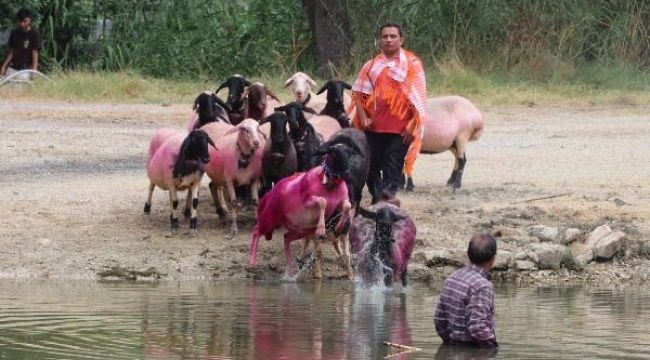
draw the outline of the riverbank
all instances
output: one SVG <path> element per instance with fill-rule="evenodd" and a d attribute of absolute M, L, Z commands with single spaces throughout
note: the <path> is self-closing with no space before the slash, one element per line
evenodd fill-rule
<path fill-rule="evenodd" d="M 483 138 L 469 145 L 463 187 L 454 195 L 445 184 L 454 163 L 450 153 L 421 156 L 416 165 L 416 192 L 401 195 L 402 205 L 412 215 L 418 227 L 416 247 L 409 278 L 416 281 L 432 281 L 445 276 L 459 265 L 469 237 L 477 231 L 492 231 L 499 235 L 499 249 L 512 255 L 502 270 L 494 272 L 497 279 L 527 283 L 590 281 L 619 283 L 650 282 L 650 185 L 650 166 L 644 154 L 650 153 L 648 107 L 621 106 L 569 108 L 508 106 L 482 108 L 487 124 Z M 228 222 L 220 221 L 212 207 L 206 178 L 200 194 L 198 237 L 189 237 L 188 223 L 182 221 L 180 234 L 170 238 L 166 193 L 155 190 L 152 213 L 148 216 L 141 214 L 148 184 L 145 167 L 148 142 L 156 129 L 167 126 L 183 129 L 192 109 L 187 105 L 87 104 L 65 103 L 0 103 L 0 193 L 4 206 L 0 207 L 0 278 L 46 278 L 97 279 L 108 277 L 153 279 L 281 279 L 285 264 L 279 231 L 271 242 L 260 242 L 258 269 L 247 269 L 250 231 L 255 222 L 253 209 L 245 209 L 241 217 L 239 236 L 228 235 Z M 611 261 L 578 265 L 564 257 L 560 269 L 539 269 L 528 256 L 535 244 L 561 242 L 560 236 L 548 239 L 537 232 L 541 227 L 554 228 L 560 233 L 576 228 L 582 239 L 604 223 L 626 234 L 623 247 Z M 324 277 L 342 279 L 344 275 L 331 248 L 325 248 Z M 303 272 L 298 281 L 310 281 L 311 275 Z"/>

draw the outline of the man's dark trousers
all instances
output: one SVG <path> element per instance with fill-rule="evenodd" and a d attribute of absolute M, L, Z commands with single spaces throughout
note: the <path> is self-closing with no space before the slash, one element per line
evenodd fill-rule
<path fill-rule="evenodd" d="M 409 147 L 409 145 L 403 143 L 403 139 L 400 134 L 367 132 L 366 133 L 367 138 L 371 152 L 371 159 L 367 182 L 369 190 L 373 197 L 372 203 L 379 201 L 383 192 L 390 196 L 395 196 L 399 188 L 403 174 L 404 161 Z"/>

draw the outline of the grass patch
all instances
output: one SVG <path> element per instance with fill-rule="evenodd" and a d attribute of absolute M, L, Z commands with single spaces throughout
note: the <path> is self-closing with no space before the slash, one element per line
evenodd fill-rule
<path fill-rule="evenodd" d="M 465 66 L 455 59 L 439 62 L 427 72 L 428 90 L 430 97 L 457 93 L 467 97 L 480 106 L 558 106 L 562 107 L 617 106 L 634 106 L 650 104 L 650 74 L 630 67 L 604 67 L 588 66 L 561 70 L 562 76 L 545 77 L 541 80 L 528 76 L 504 73 L 498 70 L 488 73 L 480 73 Z M 114 73 L 78 71 L 48 73 L 53 80 L 52 84 L 40 79 L 29 85 L 6 85 L 0 87 L 0 98 L 6 101 L 59 101 L 82 102 L 173 104 L 191 103 L 199 93 L 207 89 L 215 90 L 223 79 L 171 80 L 147 77 L 131 71 Z M 271 72 L 257 76 L 248 77 L 250 81 L 260 81 L 266 84 L 283 100 L 290 101 L 293 95 L 283 85 L 291 73 Z M 325 79 L 315 78 L 319 85 L 324 84 Z M 219 93 L 222 98 L 226 97 L 226 90 Z M 354 78 L 344 79 L 352 83 Z"/>

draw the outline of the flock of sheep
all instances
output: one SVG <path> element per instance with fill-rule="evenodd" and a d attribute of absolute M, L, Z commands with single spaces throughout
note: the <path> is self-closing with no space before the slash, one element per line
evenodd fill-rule
<path fill-rule="evenodd" d="M 209 187 L 220 217 L 227 216 L 226 191 L 231 215 L 231 233 L 237 234 L 238 200 L 246 199 L 257 205 L 257 224 L 253 227 L 249 263 L 252 268 L 256 266 L 258 241 L 263 236 L 270 241 L 275 230 L 285 228 L 284 247 L 288 272 L 294 272 L 290 246 L 292 241 L 302 239 L 302 258 L 311 242 L 315 248 L 314 277 L 321 278 L 321 239 L 331 242 L 343 262 L 349 279 L 353 278 L 351 249 L 355 256 L 355 268 L 365 281 L 383 280 L 387 284 L 398 278 L 406 285 L 406 268 L 414 247 L 416 226 L 397 201 L 382 201 L 364 210 L 360 205 L 370 161 L 370 151 L 364 133 L 350 126 L 350 97 L 344 92 L 352 87 L 340 79 L 329 80 L 315 94 L 310 89 L 317 84 L 306 74 L 298 72 L 286 80 L 285 87 L 291 87 L 296 100 L 285 104 L 264 84 L 250 82 L 240 75 L 234 75 L 223 82 L 215 92 L 206 91 L 198 96 L 194 103 L 194 115 L 188 124 L 187 135 L 176 129 L 165 128 L 157 131 L 151 141 L 147 161 L 147 171 L 150 183 L 144 211 L 150 213 L 154 187 L 169 191 L 172 231 L 178 231 L 180 214 L 178 192 L 188 190 L 184 212 L 190 219 L 190 232 L 195 236 L 197 224 L 198 192 L 203 173 L 210 179 Z M 465 147 L 469 141 L 478 139 L 483 129 L 484 120 L 478 109 L 465 98 L 458 95 L 427 99 L 427 111 L 420 153 L 435 153 L 452 150 L 457 160 L 448 185 L 460 188 L 465 159 Z M 224 88 L 228 88 L 228 98 L 223 102 L 216 94 Z M 407 172 L 407 188 L 413 188 L 412 173 Z"/>

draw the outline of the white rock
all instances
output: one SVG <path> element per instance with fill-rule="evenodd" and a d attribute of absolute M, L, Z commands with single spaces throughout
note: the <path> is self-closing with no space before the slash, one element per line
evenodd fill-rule
<path fill-rule="evenodd" d="M 542 241 L 550 242 L 554 242 L 558 241 L 559 237 L 559 229 L 556 227 L 551 227 L 543 225 L 537 225 L 532 228 L 531 235 L 538 237 Z"/>
<path fill-rule="evenodd" d="M 569 228 L 565 230 L 563 237 L 561 241 L 562 244 L 566 245 L 573 242 L 578 239 L 578 238 L 582 233 L 582 231 L 576 228 Z"/>
<path fill-rule="evenodd" d="M 586 242 L 587 247 L 589 248 L 593 248 L 599 240 L 606 236 L 607 235 L 612 232 L 612 230 L 609 226 L 605 224 L 598 227 L 590 233 L 590 234 Z"/>
<path fill-rule="evenodd" d="M 622 247 L 625 239 L 625 234 L 621 231 L 614 231 L 599 240 L 594 247 L 594 251 L 596 259 L 601 259 L 608 260 L 612 258 Z"/>
<path fill-rule="evenodd" d="M 513 266 L 514 264 L 514 257 L 512 253 L 512 252 L 504 250 L 498 250 L 497 252 L 495 264 L 494 264 L 493 268 L 497 270 L 505 270 Z"/>
<path fill-rule="evenodd" d="M 542 269 L 551 269 L 556 270 L 560 268 L 560 264 L 562 259 L 564 255 L 567 250 L 565 246 L 557 244 L 545 243 L 538 244 L 532 244 L 532 251 L 535 255 L 532 260 L 536 262 L 537 268 Z"/>
<path fill-rule="evenodd" d="M 534 262 L 529 260 L 516 260 L 515 263 L 515 269 L 522 271 L 527 271 L 536 270 L 537 268 Z"/>

